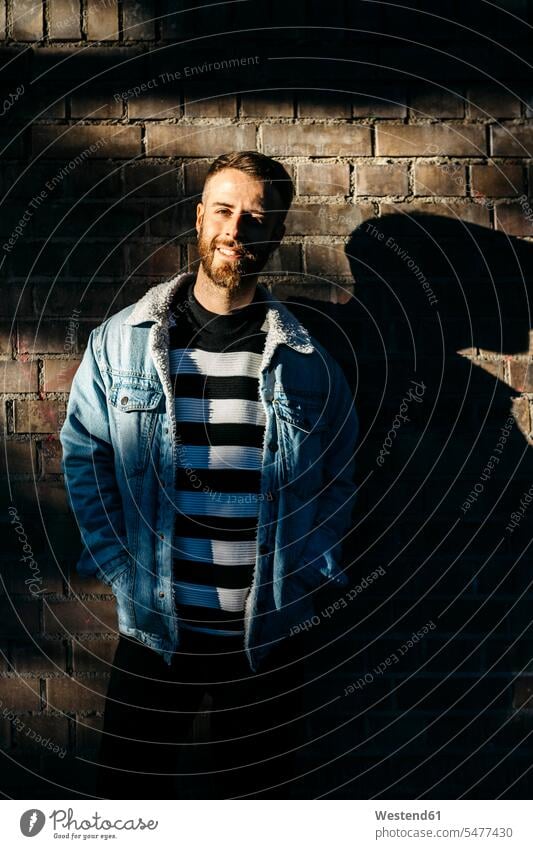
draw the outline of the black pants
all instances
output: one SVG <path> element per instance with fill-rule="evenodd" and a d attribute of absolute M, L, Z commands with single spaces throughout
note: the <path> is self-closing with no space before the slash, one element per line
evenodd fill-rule
<path fill-rule="evenodd" d="M 306 740 L 303 701 L 303 653 L 300 637 L 292 637 L 277 644 L 267 661 L 266 670 L 253 673 L 240 643 L 233 653 L 209 654 L 212 644 L 195 634 L 194 644 L 184 643 L 174 655 L 172 665 L 168 666 L 160 655 L 139 642 L 121 635 L 114 660 L 106 702 L 99 760 L 97 796 L 116 799 L 189 798 L 291 798 L 298 765 L 298 751 Z M 207 737 L 198 733 L 198 720 L 209 719 Z"/>

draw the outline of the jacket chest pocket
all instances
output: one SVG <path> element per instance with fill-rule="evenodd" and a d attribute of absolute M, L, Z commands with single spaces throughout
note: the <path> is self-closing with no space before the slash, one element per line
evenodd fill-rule
<path fill-rule="evenodd" d="M 323 456 L 328 429 L 324 405 L 318 396 L 311 398 L 292 395 L 279 394 L 272 400 L 277 424 L 280 455 L 281 485 L 286 486 L 290 493 L 296 495 L 298 499 L 308 501 L 319 495 L 323 474 Z"/>
<path fill-rule="evenodd" d="M 127 478 L 142 474 L 145 468 L 147 452 L 152 438 L 163 393 L 162 388 L 155 383 L 142 379 L 120 377 L 115 378 L 109 392 L 109 403 L 112 410 L 117 432 L 118 454 L 117 458 Z"/>

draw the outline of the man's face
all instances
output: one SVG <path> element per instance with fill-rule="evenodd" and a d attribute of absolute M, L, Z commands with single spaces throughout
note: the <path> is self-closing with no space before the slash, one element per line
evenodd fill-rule
<path fill-rule="evenodd" d="M 196 227 L 198 235 L 198 247 L 203 270 L 214 284 L 231 291 L 238 289 L 250 275 L 256 275 L 263 268 L 272 252 L 276 249 L 286 229 L 281 223 L 280 200 L 276 191 L 272 191 L 261 181 L 233 168 L 227 168 L 214 175 L 207 184 L 203 203 L 198 203 Z"/>

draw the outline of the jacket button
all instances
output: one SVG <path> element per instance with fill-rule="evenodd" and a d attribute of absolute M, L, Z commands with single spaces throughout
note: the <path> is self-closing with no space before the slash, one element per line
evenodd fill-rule
<path fill-rule="evenodd" d="M 269 548 L 268 545 L 264 544 L 260 544 L 259 549 L 259 553 L 262 554 L 266 554 L 269 552 Z"/>
<path fill-rule="evenodd" d="M 160 593 L 159 591 L 159 596 L 160 598 L 164 598 L 165 596 L 165 592 L 161 591 Z"/>
<path fill-rule="evenodd" d="M 127 396 L 123 396 L 120 401 L 120 402 L 122 405 L 126 405 L 128 403 L 129 399 L 129 397 Z"/>
<path fill-rule="evenodd" d="M 162 533 L 159 534 L 160 539 L 164 540 L 165 539 L 165 535 Z"/>

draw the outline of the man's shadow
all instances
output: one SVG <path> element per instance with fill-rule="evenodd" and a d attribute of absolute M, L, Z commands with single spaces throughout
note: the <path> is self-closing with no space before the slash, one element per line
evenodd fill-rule
<path fill-rule="evenodd" d="M 356 479 L 358 491 L 352 531 L 345 545 L 345 558 L 354 586 L 377 570 L 379 575 L 315 629 L 315 644 L 322 647 L 323 669 L 337 669 L 323 680 L 317 691 L 340 696 L 320 729 L 327 732 L 322 749 L 338 759 L 320 773 L 323 787 L 340 787 L 331 795 L 440 798 L 505 796 L 516 799 L 527 794 L 528 749 L 526 709 L 532 707 L 524 674 L 533 655 L 531 636 L 531 524 L 533 517 L 533 468 L 528 399 L 519 393 L 532 390 L 532 368 L 526 368 L 531 322 L 529 299 L 533 246 L 501 233 L 442 216 L 396 214 L 364 222 L 351 236 L 346 250 L 355 284 L 355 297 L 344 305 L 327 305 L 303 298 L 291 299 L 290 307 L 340 361 L 353 388 L 360 424 Z"/>

